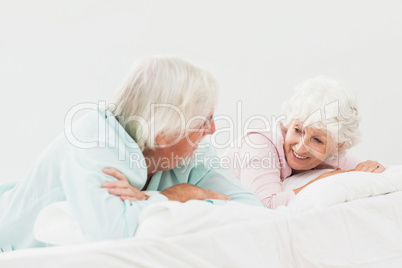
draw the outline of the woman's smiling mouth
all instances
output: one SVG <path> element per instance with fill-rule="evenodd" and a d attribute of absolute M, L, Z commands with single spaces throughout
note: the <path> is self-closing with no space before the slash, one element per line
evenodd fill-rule
<path fill-rule="evenodd" d="M 309 158 L 310 157 L 306 157 L 299 155 L 292 149 L 293 156 L 299 160 L 305 160 Z"/>

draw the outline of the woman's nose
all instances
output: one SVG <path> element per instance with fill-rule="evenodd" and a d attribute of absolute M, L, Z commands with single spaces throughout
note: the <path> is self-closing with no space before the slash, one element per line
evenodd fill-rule
<path fill-rule="evenodd" d="M 302 154 L 308 152 L 306 148 L 306 146 L 303 139 L 301 138 L 299 142 L 296 145 L 294 149 L 297 152 L 295 153 Z"/>

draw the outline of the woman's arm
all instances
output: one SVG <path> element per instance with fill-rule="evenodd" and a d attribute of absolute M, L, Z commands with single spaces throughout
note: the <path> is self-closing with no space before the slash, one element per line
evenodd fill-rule
<path fill-rule="evenodd" d="M 313 183 L 319 180 L 333 175 L 343 173 L 348 171 L 344 171 L 338 168 L 338 169 L 328 172 L 326 172 L 322 174 L 316 178 L 312 180 L 305 185 L 301 187 L 297 188 L 293 190 L 295 194 L 297 194 L 303 189 L 312 183 Z"/>
<path fill-rule="evenodd" d="M 361 159 L 354 156 L 348 154 L 343 157 L 339 159 L 339 160 L 337 164 L 336 162 L 334 166 L 343 170 L 357 171 L 368 172 L 377 173 L 381 173 L 386 170 L 386 167 L 376 161 L 367 160 L 365 161 Z"/>

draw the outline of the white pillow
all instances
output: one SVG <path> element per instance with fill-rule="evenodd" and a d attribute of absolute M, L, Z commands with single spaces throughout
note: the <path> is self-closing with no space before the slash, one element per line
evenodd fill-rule
<path fill-rule="evenodd" d="M 316 181 L 301 191 L 292 199 L 287 208 L 288 212 L 295 213 L 301 212 L 315 208 L 323 208 L 359 199 L 382 195 L 398 191 L 402 191 L 402 166 L 396 166 L 388 168 L 381 174 L 356 171 L 341 173 Z M 290 181 L 285 184 L 285 187 L 293 187 L 297 188 L 304 185 L 308 179 L 313 179 L 318 176 L 318 173 L 309 172 L 307 174 L 298 174 L 298 177 L 293 177 Z M 299 187 L 299 181 L 301 185 Z"/>
<path fill-rule="evenodd" d="M 67 200 L 63 202 L 59 202 L 53 203 L 40 211 L 35 222 L 34 229 L 34 237 L 39 241 L 53 245 L 64 245 L 79 244 L 88 242 L 81 225 L 73 214 Z"/>

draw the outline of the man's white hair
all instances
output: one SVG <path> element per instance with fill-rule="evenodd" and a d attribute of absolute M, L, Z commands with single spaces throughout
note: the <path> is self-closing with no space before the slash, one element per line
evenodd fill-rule
<path fill-rule="evenodd" d="M 181 138 L 188 129 L 200 127 L 215 106 L 218 94 L 218 84 L 215 78 L 207 71 L 199 68 L 182 59 L 172 56 L 154 56 L 136 61 L 124 83 L 114 103 L 113 113 L 128 133 L 137 143 L 142 151 L 146 149 L 156 149 L 155 139 L 160 133 L 169 138 Z"/>
<path fill-rule="evenodd" d="M 359 117 L 357 101 L 355 93 L 346 83 L 323 76 L 319 76 L 305 81 L 296 86 L 293 97 L 284 104 L 284 112 L 286 119 L 283 125 L 286 130 L 293 119 L 301 121 L 304 127 L 309 126 L 316 128 L 322 129 L 328 132 L 337 144 L 343 144 L 336 155 L 331 155 L 327 160 L 343 156 L 349 148 L 353 147 L 359 140 L 360 132 L 358 131 L 359 125 Z"/>

